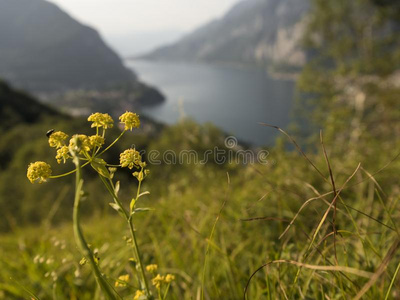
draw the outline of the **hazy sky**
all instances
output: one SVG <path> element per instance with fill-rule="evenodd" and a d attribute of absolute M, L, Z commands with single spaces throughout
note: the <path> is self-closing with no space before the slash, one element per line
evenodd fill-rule
<path fill-rule="evenodd" d="M 95 27 L 100 30 L 102 34 L 108 37 L 125 35 L 132 32 L 173 31 L 187 32 L 204 23 L 214 18 L 219 17 L 231 7 L 237 0 L 47 0 L 57 4 L 66 11 L 79 20 L 84 23 Z"/>

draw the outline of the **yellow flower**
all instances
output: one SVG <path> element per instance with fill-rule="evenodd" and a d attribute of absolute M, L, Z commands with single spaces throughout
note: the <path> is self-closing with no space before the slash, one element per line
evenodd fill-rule
<path fill-rule="evenodd" d="M 134 296 L 133 300 L 139 300 L 142 298 L 140 297 L 145 295 L 142 291 L 138 290 L 137 290 Z"/>
<path fill-rule="evenodd" d="M 138 168 L 141 163 L 141 156 L 139 152 L 134 149 L 128 149 L 121 153 L 120 156 L 120 161 L 121 167 L 127 167 L 131 170 L 134 166 Z"/>
<path fill-rule="evenodd" d="M 66 146 L 62 146 L 61 148 L 57 150 L 57 156 L 56 154 L 57 163 L 60 164 L 61 162 L 66 163 L 66 160 L 72 157 L 69 154 L 69 148 Z"/>
<path fill-rule="evenodd" d="M 128 282 L 130 277 L 129 274 L 125 274 L 127 275 L 122 275 L 118 277 L 118 279 L 115 283 L 115 287 L 125 287 L 127 285 L 127 281 Z"/>
<path fill-rule="evenodd" d="M 138 128 L 140 127 L 140 123 L 139 116 L 135 113 L 129 112 L 127 111 L 119 117 L 119 119 L 121 122 L 121 123 L 125 124 L 125 130 L 131 130 L 134 128 Z"/>
<path fill-rule="evenodd" d="M 94 127 L 98 127 L 96 128 L 102 127 L 105 129 L 112 128 L 114 123 L 113 119 L 112 118 L 109 114 L 105 113 L 104 114 L 100 113 L 96 112 L 98 113 L 91 114 L 88 118 L 88 122 L 89 121 L 94 123 L 90 126 L 93 128 Z"/>
<path fill-rule="evenodd" d="M 49 136 L 48 140 L 50 147 L 59 148 L 60 148 L 65 145 L 65 141 L 68 137 L 68 135 L 63 132 L 59 131 L 53 133 Z"/>
<path fill-rule="evenodd" d="M 104 138 L 98 135 L 94 135 L 89 137 L 91 146 L 91 148 L 97 147 L 101 147 L 104 143 L 105 142 Z"/>
<path fill-rule="evenodd" d="M 77 148 L 79 149 L 81 153 L 90 151 L 91 147 L 90 139 L 85 135 L 81 134 L 77 135 L 75 135 L 70 139 L 69 146 L 71 148 Z M 79 138 L 78 139 L 78 143 L 76 143 L 76 141 L 75 137 Z"/>
<path fill-rule="evenodd" d="M 30 181 L 32 183 L 36 182 L 41 183 L 45 182 L 50 176 L 52 172 L 51 167 L 50 165 L 44 162 L 40 161 L 34 163 L 31 163 L 29 166 L 27 172 L 27 177 Z"/>
<path fill-rule="evenodd" d="M 175 276 L 171 274 L 167 274 L 165 278 L 165 282 L 168 283 L 169 283 L 175 280 Z"/>
<path fill-rule="evenodd" d="M 161 284 L 165 279 L 165 277 L 160 275 L 161 274 L 157 274 L 157 276 L 156 277 L 152 279 L 152 284 L 158 289 L 160 289 L 161 285 Z"/>
<path fill-rule="evenodd" d="M 153 273 L 154 272 L 158 269 L 158 266 L 155 264 L 151 264 L 147 266 L 146 265 L 146 270 L 149 272 Z"/>

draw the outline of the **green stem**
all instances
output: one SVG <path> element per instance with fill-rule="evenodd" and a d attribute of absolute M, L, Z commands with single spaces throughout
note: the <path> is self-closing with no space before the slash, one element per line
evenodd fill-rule
<path fill-rule="evenodd" d="M 162 299 L 165 300 L 168 294 L 168 293 L 171 283 L 168 283 L 167 287 L 165 291 Z"/>
<path fill-rule="evenodd" d="M 102 181 L 108 191 L 114 200 L 115 203 L 119 206 L 122 211 L 125 218 L 128 223 L 131 235 L 132 241 L 132 248 L 136 259 L 139 266 L 139 270 L 141 275 L 141 287 L 145 288 L 148 298 L 150 298 L 151 294 L 145 273 L 144 266 L 141 259 L 141 256 L 136 237 L 133 226 L 133 221 L 126 211 L 123 207 L 121 202 L 119 198 L 115 193 L 113 187 L 111 179 L 109 179 L 110 183 L 107 182 L 104 177 L 99 174 Z"/>
<path fill-rule="evenodd" d="M 133 241 L 134 249 L 134 250 L 136 253 L 137 258 L 144 285 L 144 287 L 146 290 L 147 296 L 150 298 L 151 295 L 149 287 L 145 273 L 144 266 L 141 259 L 141 254 L 138 245 L 135 233 L 134 231 L 132 218 L 131 217 L 128 221 L 131 235 Z"/>
<path fill-rule="evenodd" d="M 76 166 L 76 187 L 74 204 L 73 213 L 73 228 L 74 232 L 75 240 L 82 254 L 89 262 L 94 273 L 96 281 L 108 300 L 122 299 L 105 279 L 101 273 L 92 253 L 85 239 L 80 226 L 80 217 L 79 213 L 80 203 L 83 191 L 82 192 L 83 181 L 81 178 L 81 170 L 78 157 L 75 156 L 73 160 Z"/>
<path fill-rule="evenodd" d="M 73 170 L 63 174 L 51 176 L 49 178 L 53 179 L 63 177 L 74 173 L 77 172 L 78 168 L 77 168 Z M 89 161 L 85 163 L 81 166 L 79 167 L 82 168 L 89 164 L 91 162 Z"/>
<path fill-rule="evenodd" d="M 102 155 L 105 152 L 113 146 L 123 135 L 126 131 L 125 129 L 110 145 L 97 155 L 98 156 Z"/>
<path fill-rule="evenodd" d="M 397 266 L 397 267 L 393 276 L 390 284 L 386 294 L 385 299 L 386 300 L 389 298 L 390 294 L 390 292 L 393 286 L 398 273 L 400 269 L 400 262 Z"/>

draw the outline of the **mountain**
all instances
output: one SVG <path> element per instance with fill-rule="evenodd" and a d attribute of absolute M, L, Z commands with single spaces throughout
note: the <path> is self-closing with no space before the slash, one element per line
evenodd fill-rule
<path fill-rule="evenodd" d="M 45 105 L 40 103 L 34 98 L 24 92 L 16 90 L 0 79 L 0 129 L 7 129 L 19 124 L 33 124 L 45 117 L 60 117 L 62 118 L 66 117 L 55 110 Z"/>
<path fill-rule="evenodd" d="M 72 90 L 86 90 L 99 89 L 104 90 L 129 86 L 134 91 L 140 90 L 140 97 L 147 93 L 153 96 L 156 92 L 150 88 L 138 82 L 133 72 L 126 68 L 117 54 L 107 46 L 97 31 L 92 28 L 79 23 L 55 5 L 43 0 L 0 0 L 0 77 L 6 80 L 14 85 L 39 95 L 41 93 L 64 92 Z M 152 103 L 161 101 L 162 97 L 158 92 L 156 102 L 152 96 Z"/>
<path fill-rule="evenodd" d="M 271 64 L 289 66 L 301 66 L 305 60 L 305 54 L 300 48 L 298 44 L 304 29 L 304 17 L 309 8 L 309 0 L 244 0 L 235 5 L 223 18 L 211 22 L 189 34 L 176 43 L 162 47 L 141 57 L 147 59 L 200 61 L 234 63 L 256 65 L 267 65 Z"/>

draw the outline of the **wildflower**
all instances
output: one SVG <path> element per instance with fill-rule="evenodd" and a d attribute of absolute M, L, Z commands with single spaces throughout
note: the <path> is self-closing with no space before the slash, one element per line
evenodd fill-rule
<path fill-rule="evenodd" d="M 115 283 L 115 287 L 125 287 L 127 285 L 127 281 L 128 282 L 130 277 L 129 274 L 125 274 L 127 275 L 122 275 L 118 277 L 118 279 Z"/>
<path fill-rule="evenodd" d="M 149 272 L 153 273 L 154 272 L 158 269 L 158 266 L 155 264 L 151 264 L 147 266 L 146 265 L 146 270 Z"/>
<path fill-rule="evenodd" d="M 121 123 L 125 124 L 125 130 L 131 130 L 134 128 L 138 128 L 140 127 L 140 123 L 139 116 L 135 113 L 129 112 L 127 111 L 119 117 L 119 119 L 121 122 Z"/>
<path fill-rule="evenodd" d="M 46 182 L 47 178 L 49 178 L 52 172 L 51 167 L 50 165 L 44 162 L 40 161 L 37 162 L 33 163 L 32 162 L 29 166 L 27 172 L 27 177 L 30 181 L 32 183 L 36 182 L 41 183 Z"/>
<path fill-rule="evenodd" d="M 104 144 L 105 140 L 104 138 L 98 135 L 92 135 L 94 136 L 90 136 L 89 138 L 91 146 L 91 148 L 100 147 Z"/>
<path fill-rule="evenodd" d="M 60 164 L 61 162 L 66 163 L 66 160 L 72 157 L 69 154 L 69 148 L 66 146 L 62 146 L 61 148 L 57 150 L 57 156 L 56 154 L 57 163 Z"/>
<path fill-rule="evenodd" d="M 175 276 L 171 274 L 167 274 L 165 277 L 165 281 L 166 283 L 170 283 L 175 280 Z"/>
<path fill-rule="evenodd" d="M 70 139 L 69 146 L 71 148 L 77 148 L 81 151 L 79 152 L 86 152 L 90 151 L 91 147 L 90 139 L 85 135 L 81 134 L 79 135 L 75 135 Z M 76 141 L 75 137 L 77 137 L 78 143 Z"/>
<path fill-rule="evenodd" d="M 68 137 L 68 135 L 63 132 L 59 131 L 53 133 L 49 136 L 48 140 L 50 147 L 59 148 L 60 148 L 65 145 L 65 141 Z"/>
<path fill-rule="evenodd" d="M 127 167 L 131 170 L 134 166 L 138 168 L 141 162 L 141 156 L 139 152 L 134 149 L 128 149 L 126 150 L 120 154 L 120 161 L 121 167 Z"/>
<path fill-rule="evenodd" d="M 145 295 L 142 291 L 138 290 L 137 290 L 134 296 L 133 300 L 139 300 L 142 298 L 140 297 Z"/>
<path fill-rule="evenodd" d="M 160 289 L 161 285 L 162 281 L 163 283 L 165 279 L 165 277 L 160 275 L 161 274 L 157 274 L 157 276 L 156 277 L 152 279 L 152 284 L 158 289 Z"/>
<path fill-rule="evenodd" d="M 94 127 L 98 127 L 96 128 L 102 127 L 105 129 L 112 128 L 114 122 L 112 118 L 109 114 L 105 113 L 104 114 L 100 113 L 96 112 L 98 113 L 91 114 L 88 118 L 88 122 L 89 121 L 94 123 L 90 126 L 93 128 Z"/>

